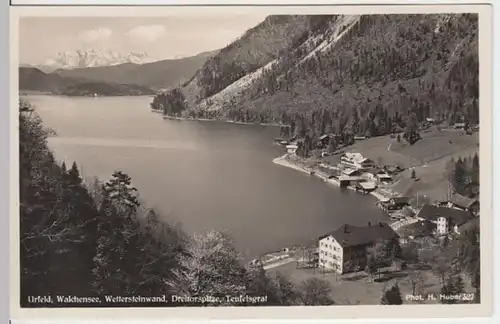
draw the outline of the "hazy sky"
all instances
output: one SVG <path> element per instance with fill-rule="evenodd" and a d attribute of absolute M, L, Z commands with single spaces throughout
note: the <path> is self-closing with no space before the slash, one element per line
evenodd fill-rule
<path fill-rule="evenodd" d="M 26 17 L 20 18 L 19 29 L 19 47 L 20 63 L 29 64 L 38 64 L 62 51 L 70 51 L 78 49 L 103 48 L 123 53 L 132 52 L 147 52 L 150 56 L 160 59 L 164 59 L 195 55 L 201 52 L 217 49 L 223 47 L 240 36 L 248 29 L 264 20 L 265 15 L 216 15 L 191 17 L 185 16 L 159 17 Z"/>

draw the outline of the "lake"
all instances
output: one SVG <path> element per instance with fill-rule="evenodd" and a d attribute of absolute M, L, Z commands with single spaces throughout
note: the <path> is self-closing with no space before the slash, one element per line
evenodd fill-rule
<path fill-rule="evenodd" d="M 160 114 L 149 111 L 149 97 L 72 98 L 49 96 L 28 96 L 28 100 L 35 106 L 45 125 L 55 130 L 59 136 L 49 139 L 49 146 L 54 150 L 57 160 L 70 164 L 76 161 L 85 177 L 96 176 L 106 181 L 115 170 L 120 170 L 130 175 L 134 186 L 139 190 L 141 199 L 150 207 L 158 208 L 167 222 L 178 222 L 188 234 L 201 233 L 214 229 L 230 231 L 235 240 L 236 246 L 246 260 L 260 254 L 299 244 L 310 244 L 317 237 L 335 229 L 344 223 L 359 225 L 389 220 L 387 216 L 375 206 L 375 198 L 330 186 L 319 179 L 272 163 L 272 159 L 284 154 L 284 149 L 273 144 L 273 138 L 279 137 L 279 128 L 269 126 L 241 125 L 219 122 L 163 120 Z"/>

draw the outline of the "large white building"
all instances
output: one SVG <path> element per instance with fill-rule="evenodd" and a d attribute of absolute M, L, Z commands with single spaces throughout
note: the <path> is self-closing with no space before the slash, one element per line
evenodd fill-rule
<path fill-rule="evenodd" d="M 343 225 L 336 230 L 320 237 L 318 242 L 319 252 L 319 268 L 326 270 L 331 270 L 341 274 L 348 272 L 355 271 L 356 269 L 363 270 L 366 265 L 367 249 L 379 240 L 397 240 L 399 235 L 386 223 L 377 223 L 373 225 L 369 223 L 368 226 L 363 227 L 348 225 Z"/>
<path fill-rule="evenodd" d="M 372 168 L 376 166 L 376 164 L 370 159 L 363 157 L 363 155 L 359 153 L 350 153 L 348 152 L 341 156 L 340 163 L 346 167 L 351 168 L 353 168 L 357 170 L 363 170 Z"/>

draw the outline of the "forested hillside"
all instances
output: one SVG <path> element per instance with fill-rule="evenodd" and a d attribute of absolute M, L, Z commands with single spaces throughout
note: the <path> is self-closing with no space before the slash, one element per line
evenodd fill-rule
<path fill-rule="evenodd" d="M 120 171 L 114 172 L 105 184 L 96 179 L 89 181 L 83 179 L 75 162 L 68 169 L 64 163 L 58 163 L 47 145 L 47 139 L 53 133 L 44 127 L 34 108 L 24 101 L 19 103 L 20 205 L 19 215 L 20 237 L 20 307 L 77 307 L 134 306 L 165 307 L 189 305 L 200 306 L 202 302 L 194 300 L 172 303 L 171 295 L 195 298 L 209 296 L 221 299 L 202 303 L 207 306 L 234 305 L 319 305 L 332 304 L 327 284 L 316 278 L 305 281 L 299 290 L 285 276 L 279 275 L 269 279 L 261 265 L 244 266 L 230 236 L 216 231 L 188 237 L 178 226 L 169 224 L 157 213 L 142 204 L 129 176 Z M 266 300 L 230 302 L 225 299 L 227 295 L 238 297 L 243 294 L 252 297 L 267 296 Z M 51 296 L 52 301 L 30 302 L 29 296 Z M 318 292 L 317 286 L 327 287 Z M 139 297 L 158 299 L 138 299 Z"/>
<path fill-rule="evenodd" d="M 307 16 L 284 15 L 282 16 L 270 16 L 261 23 L 243 34 L 239 39 L 224 48 L 216 55 L 208 59 L 190 80 L 183 85 L 189 104 L 195 104 L 206 98 L 219 92 L 242 77 L 256 70 L 284 54 L 288 48 L 293 47 L 295 42 L 306 33 L 309 26 Z"/>
<path fill-rule="evenodd" d="M 156 93 L 149 88 L 133 84 L 111 83 L 100 81 L 90 81 L 83 78 L 63 77 L 55 73 L 45 73 L 38 69 L 33 67 L 19 67 L 19 91 L 35 91 L 68 96 L 92 96 L 96 95 L 109 96 L 146 95 L 152 95 Z"/>
<path fill-rule="evenodd" d="M 195 117 L 224 118 L 252 122 L 276 122 L 291 125 L 297 136 L 308 133 L 313 136 L 327 132 L 374 136 L 400 131 L 411 124 L 419 124 L 432 117 L 438 122 L 453 123 L 461 120 L 477 125 L 479 116 L 478 49 L 478 18 L 476 14 L 437 14 L 431 15 L 289 16 L 270 17 L 262 24 L 249 31 L 229 48 L 261 53 L 268 49 L 266 42 L 254 43 L 250 41 L 259 35 L 264 35 L 274 42 L 281 38 L 274 55 L 261 56 L 243 70 L 239 52 L 224 56 L 225 50 L 213 58 L 213 63 L 208 62 L 181 91 L 187 99 L 174 113 Z M 153 108 L 167 107 L 161 96 L 153 104 Z M 190 100 L 194 92 L 197 100 Z"/>

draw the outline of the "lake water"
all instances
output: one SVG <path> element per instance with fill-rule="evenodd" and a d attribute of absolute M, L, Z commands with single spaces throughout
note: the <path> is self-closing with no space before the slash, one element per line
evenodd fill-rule
<path fill-rule="evenodd" d="M 326 184 L 317 178 L 272 163 L 272 159 L 283 154 L 283 149 L 274 145 L 271 140 L 279 135 L 279 128 L 249 125 L 239 125 L 217 122 L 162 120 L 160 115 L 149 110 L 149 97 L 68 98 L 51 96 L 29 96 L 29 101 L 34 104 L 45 125 L 55 130 L 59 136 L 50 139 L 49 143 L 59 161 L 65 160 L 68 165 L 76 160 L 84 176 L 96 176 L 106 181 L 114 170 L 120 170 L 130 175 L 134 186 L 138 188 L 142 200 L 149 206 L 159 209 L 167 221 L 178 221 L 188 234 L 201 233 L 214 229 L 231 231 L 238 249 L 246 259 L 271 251 L 298 244 L 310 244 L 317 237 L 335 229 L 343 223 L 358 225 L 388 220 L 387 216 L 375 206 L 375 199 L 349 190 L 344 191 Z"/>

